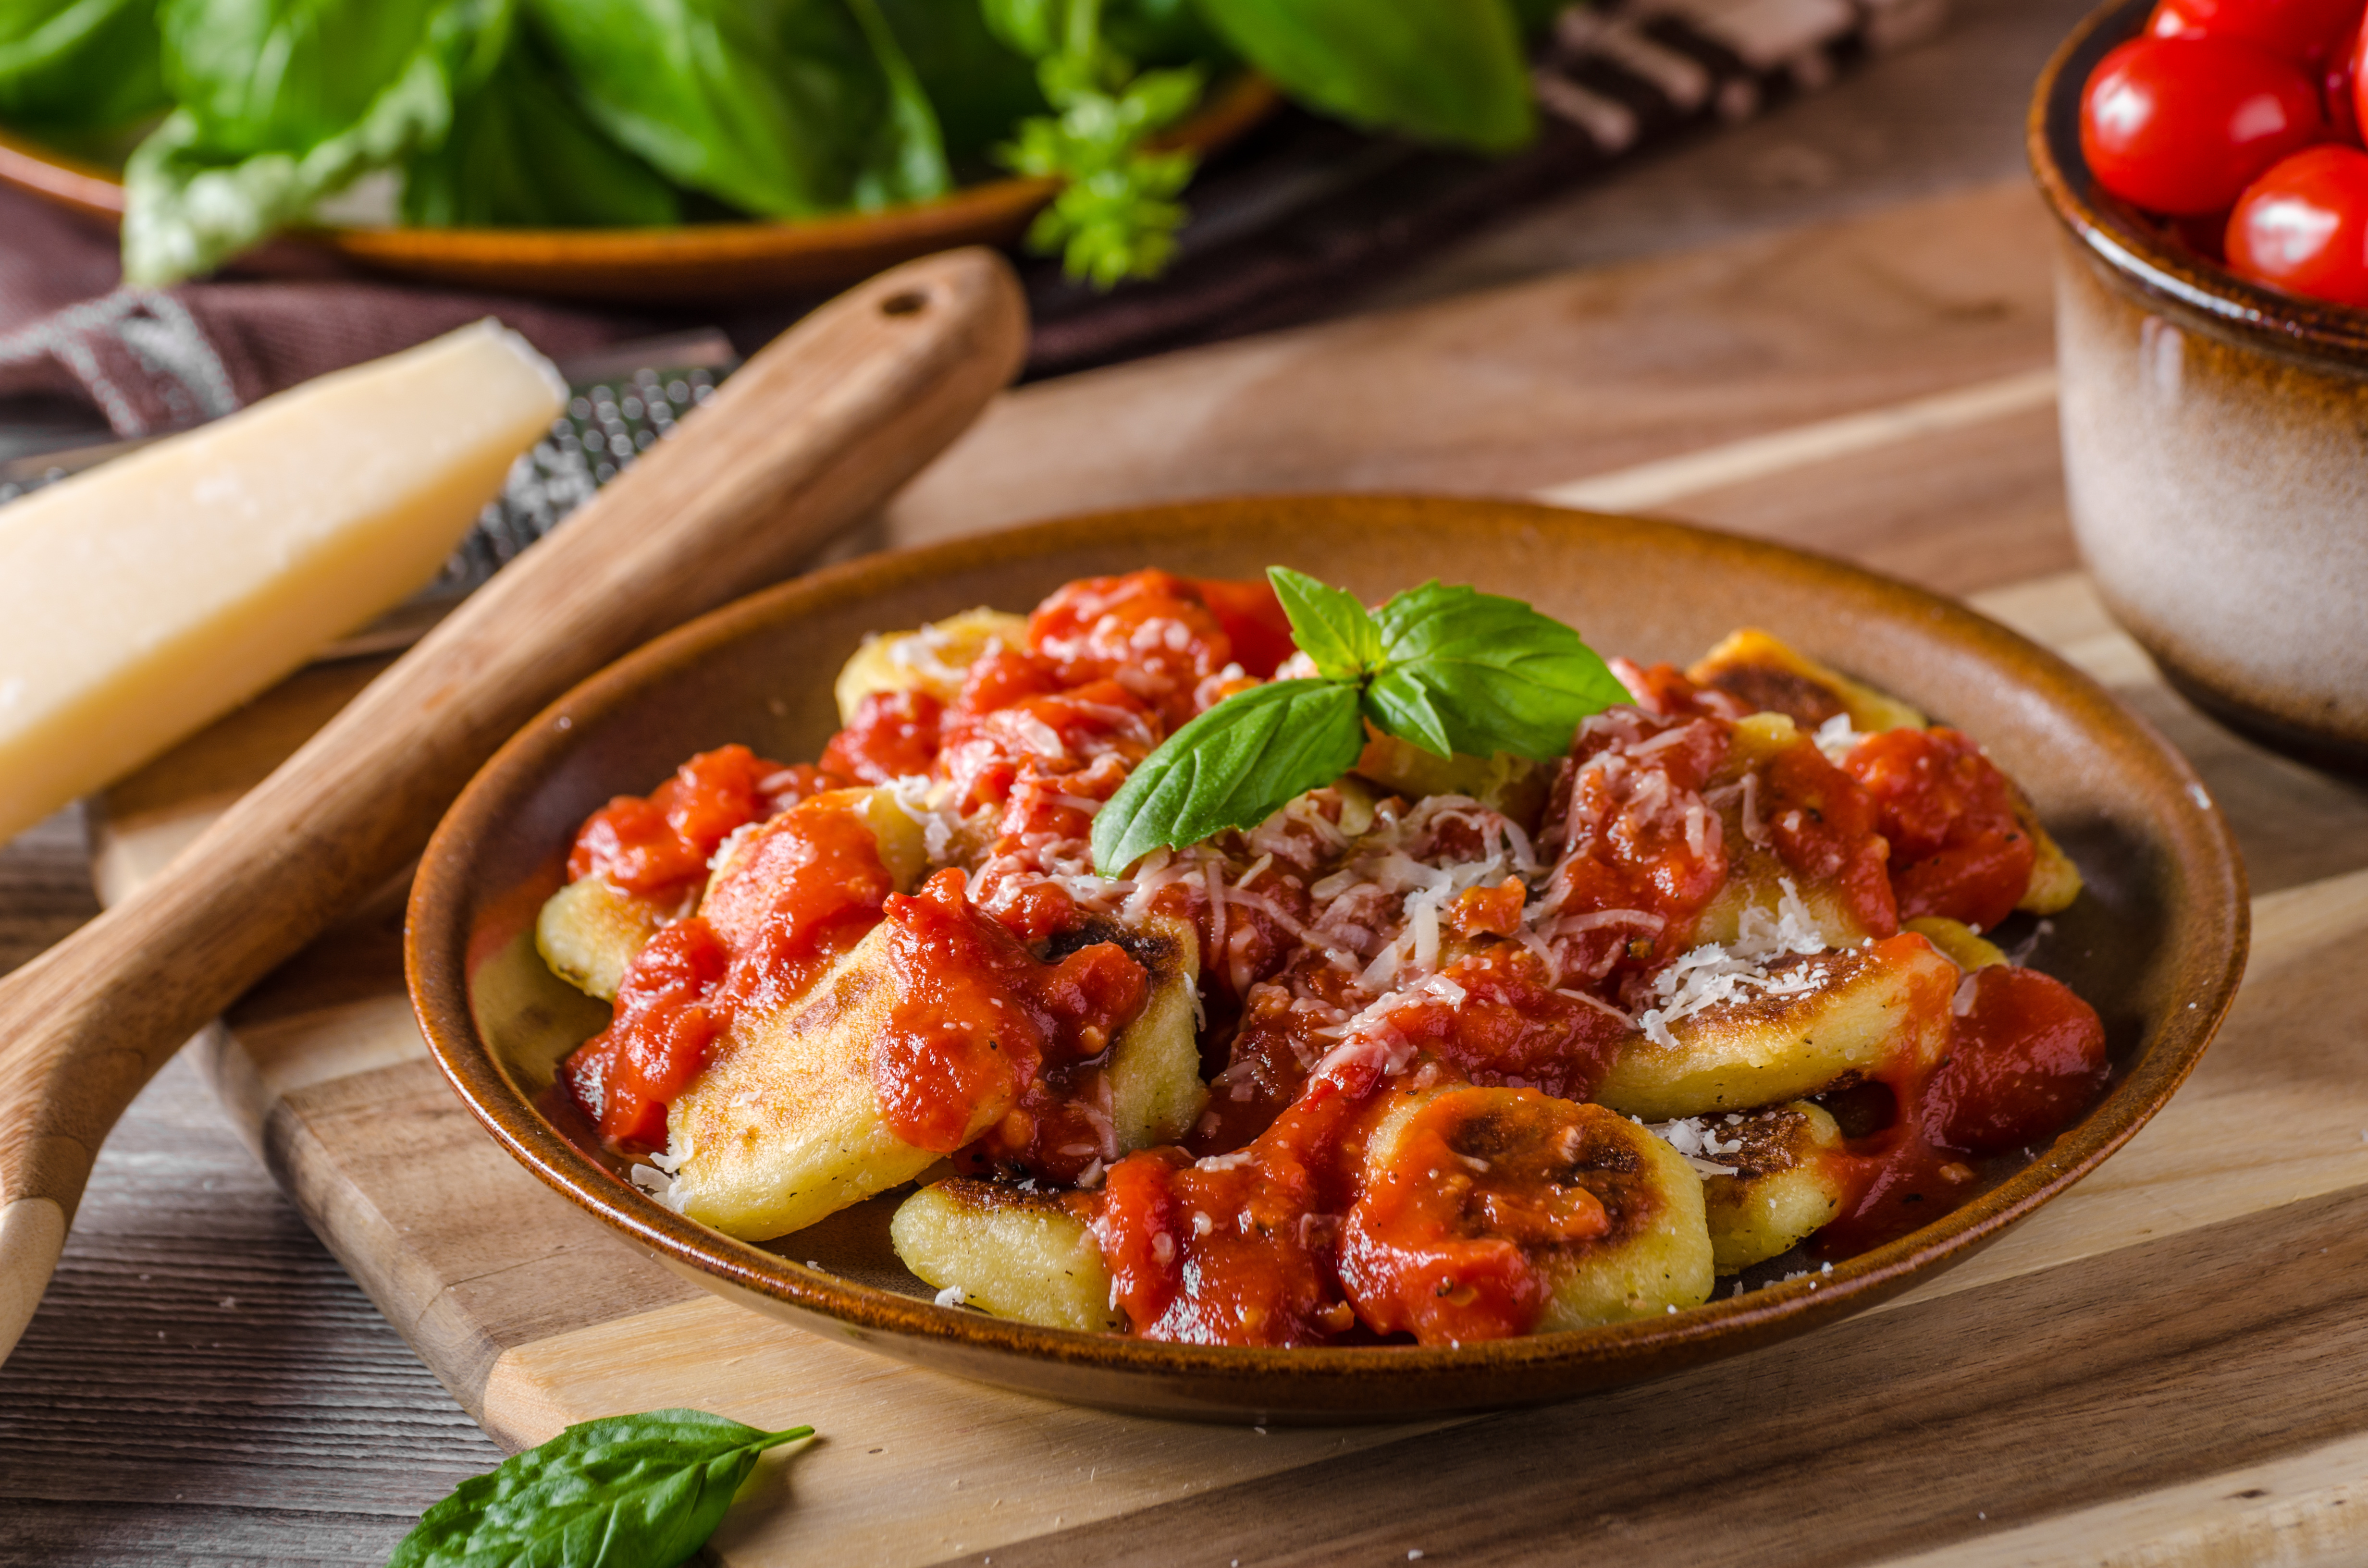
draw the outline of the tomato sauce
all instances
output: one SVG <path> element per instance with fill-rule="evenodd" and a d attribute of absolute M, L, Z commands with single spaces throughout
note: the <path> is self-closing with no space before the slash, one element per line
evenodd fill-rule
<path fill-rule="evenodd" d="M 1581 727 L 1557 781 L 1543 836 L 1561 849 L 1548 895 L 1555 921 L 1550 937 L 1565 971 L 1595 982 L 1652 971 L 1691 946 L 1691 929 L 1727 876 L 1728 854 L 1720 820 L 1702 797 L 1703 789 L 1732 749 L 1732 726 L 1719 717 L 1657 718 L 1639 709 L 1621 708 L 1589 718 Z"/>
<path fill-rule="evenodd" d="M 747 747 L 734 744 L 694 756 L 648 798 L 619 797 L 585 822 L 577 835 L 567 864 L 570 881 L 596 873 L 628 892 L 657 898 L 694 892 L 706 877 L 711 858 L 729 835 L 837 783 L 813 766 L 788 767 L 756 756 Z"/>
<path fill-rule="evenodd" d="M 845 796 L 826 793 L 787 811 L 742 841 L 710 889 L 700 912 L 657 933 L 626 968 L 610 1027 L 571 1054 L 562 1070 L 578 1102 L 612 1148 L 635 1151 L 665 1146 L 666 1105 L 685 1089 L 705 1062 L 709 1048 L 740 1008 L 768 1008 L 799 994 L 875 925 L 894 886 L 879 856 L 876 838 Z"/>
<path fill-rule="evenodd" d="M 1113 1301 L 1145 1338 L 1202 1344 L 1288 1346 L 1321 1343 L 1353 1329 L 1357 1317 L 1343 1295 L 1334 1261 L 1339 1214 L 1349 1205 L 1343 1134 L 1357 1121 L 1372 1082 L 1351 1090 L 1327 1080 L 1312 1086 L 1252 1142 L 1229 1153 L 1191 1161 L 1179 1150 L 1154 1150 L 1133 1155 L 1110 1167 L 1091 1224 L 1111 1273 Z"/>
<path fill-rule="evenodd" d="M 852 722 L 827 744 L 819 766 L 826 775 L 867 784 L 882 784 L 899 778 L 929 774 L 940 748 L 945 704 L 926 691 L 907 689 L 875 693 L 865 698 Z"/>
<path fill-rule="evenodd" d="M 2013 786 L 1970 738 L 1952 729 L 1894 730 L 1866 736 L 1847 756 L 1842 767 L 1863 786 L 1877 806 L 1877 826 L 1891 846 L 1891 876 L 1900 919 L 1937 916 L 1958 920 L 1980 931 L 1991 928 L 2010 915 L 2029 883 L 2037 848 L 2017 819 Z"/>
<path fill-rule="evenodd" d="M 1821 1256 L 1844 1258 L 1896 1238 L 1957 1207 L 1976 1191 L 1975 1159 L 2041 1142 L 2077 1119 L 2101 1093 L 2109 1070 L 2103 1029 L 2096 1013 L 2058 980 L 2030 971 L 1998 964 L 1966 975 L 1953 1001 L 1948 1052 L 1930 1073 L 1896 1075 L 1889 1082 L 1897 1109 L 1889 1126 L 1850 1142 L 1839 1162 L 1853 1195 L 1842 1212 L 1814 1238 Z"/>
<path fill-rule="evenodd" d="M 1603 1114 L 1564 1099 L 1518 1090 L 1511 1103 L 1495 1102 L 1478 1116 L 1456 1095 L 1442 1095 L 1416 1108 L 1396 1131 L 1377 1173 L 1370 1174 L 1344 1227 L 1339 1267 L 1367 1326 L 1381 1335 L 1410 1334 L 1423 1345 L 1448 1345 L 1524 1334 L 1538 1321 L 1553 1290 L 1549 1260 L 1565 1251 L 1600 1241 L 1613 1231 L 1611 1210 L 1581 1173 L 1588 1118 Z"/>
<path fill-rule="evenodd" d="M 1770 758 L 1760 772 L 1756 808 L 1780 857 L 1800 879 L 1833 887 L 1861 930 L 1881 939 L 1897 932 L 1900 915 L 1889 865 L 1892 846 L 1883 833 L 1875 800 L 1850 774 L 1831 764 L 1813 742 L 1804 737 Z"/>
<path fill-rule="evenodd" d="M 2039 1142 L 2073 1120 L 2092 1104 L 2104 1086 L 2109 1068 L 2103 1028 L 2096 1012 L 2061 982 L 2033 971 L 1996 965 L 1970 975 L 1956 1005 L 1950 1055 L 1932 1077 L 1923 1108 L 1928 1135 L 1941 1143 L 1977 1153 L 1993 1153 Z"/>
<path fill-rule="evenodd" d="M 985 1132 L 979 1156 L 989 1162 L 1030 1149 L 1035 1142 L 1034 1114 L 1016 1104 L 1043 1069 L 1106 1053 L 1114 1037 L 1140 1012 L 1147 990 L 1144 968 L 1112 943 L 1091 945 L 1052 964 L 1038 960 L 1001 924 L 978 915 L 964 895 L 964 873 L 950 869 L 935 875 L 917 896 L 887 899 L 888 962 L 905 986 L 872 1054 L 873 1084 L 885 1121 L 904 1142 L 950 1154 Z"/>

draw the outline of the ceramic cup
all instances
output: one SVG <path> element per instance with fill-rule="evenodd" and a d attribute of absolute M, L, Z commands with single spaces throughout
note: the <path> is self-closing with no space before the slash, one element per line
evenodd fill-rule
<path fill-rule="evenodd" d="M 2152 0 L 2111 0 L 2067 39 L 2041 77 L 2030 114 L 2028 144 L 2035 178 L 2061 223 L 2056 274 L 2061 424 L 2071 517 L 2081 552 L 2108 607 L 2185 696 L 2226 723 L 2279 750 L 2346 773 L 2368 774 L 2368 312 L 2304 300 L 2248 283 L 2193 253 L 2093 183 L 2079 149 L 2079 99 L 2092 67 L 2111 48 L 2140 31 Z"/>

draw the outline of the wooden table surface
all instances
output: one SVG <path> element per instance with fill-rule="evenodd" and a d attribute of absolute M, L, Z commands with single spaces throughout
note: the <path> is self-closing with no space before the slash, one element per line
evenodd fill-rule
<path fill-rule="evenodd" d="M 21 1347 L 0 1372 L 0 1563 L 380 1563 L 419 1509 L 500 1455 L 314 1239 L 225 1123 L 190 1066 L 177 1061 L 143 1095 L 102 1153 L 58 1278 Z M 1570 267 L 1650 256 L 2017 176 L 2023 97 L 2044 57 L 2086 6 L 2080 0 L 1967 0 L 1941 40 L 1890 59 L 1736 135 L 1712 138 L 1484 233 L 1343 314 L 1412 303 Z M 1967 592 L 2069 559 L 2058 494 L 2028 486 L 1977 499 L 2013 527 L 2012 566 L 1963 552 L 1917 552 L 1914 524 L 1873 494 L 1795 501 L 1707 497 L 1688 511 L 1769 534 L 1813 533 L 1826 544 L 1947 590 Z M 96 913 L 78 814 L 67 812 L 0 848 L 0 969 L 19 963 Z M 1510 488 L 1477 452 L 1466 473 L 1447 463 L 1427 477 L 1437 488 Z M 1089 455 L 1070 487 L 1090 494 Z"/>

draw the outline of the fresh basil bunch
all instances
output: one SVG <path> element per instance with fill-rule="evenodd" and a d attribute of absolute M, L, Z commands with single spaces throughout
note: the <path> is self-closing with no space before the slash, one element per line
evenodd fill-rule
<path fill-rule="evenodd" d="M 1433 582 L 1400 594 L 1371 612 L 1353 595 L 1287 568 L 1270 567 L 1268 574 L 1292 623 L 1294 642 L 1317 668 L 1315 676 L 1269 682 L 1235 694 L 1189 722 L 1143 762 L 1095 816 L 1092 845 L 1097 869 L 1114 878 L 1156 848 L 1188 846 L 1224 830 L 1254 827 L 1300 794 L 1333 782 L 1356 766 L 1371 729 L 1440 756 L 1514 755 L 1543 761 L 1566 754 L 1581 720 L 1632 698 L 1616 676 L 1571 628 L 1512 599 Z"/>
<path fill-rule="evenodd" d="M 677 1409 L 585 1422 L 469 1481 L 427 1510 L 390 1559 L 389 1568 L 679 1568 L 712 1534 L 764 1450 L 812 1437 L 811 1426 L 768 1433 L 702 1411 Z"/>
<path fill-rule="evenodd" d="M 1247 64 L 1309 107 L 1365 127 L 1490 152 L 1520 145 L 1534 130 L 1522 40 L 1569 0 L 0 0 L 0 116 L 34 131 L 85 135 L 165 114 L 128 163 L 125 271 L 131 282 L 164 283 L 213 267 L 372 173 L 400 176 L 403 216 L 412 223 L 540 226 L 655 224 L 745 215 L 794 219 L 928 199 L 1002 167 L 1064 182 L 1031 239 L 1099 286 L 1156 272 L 1170 259 L 1194 158 L 1152 143 L 1195 110 L 1212 79 Z"/>

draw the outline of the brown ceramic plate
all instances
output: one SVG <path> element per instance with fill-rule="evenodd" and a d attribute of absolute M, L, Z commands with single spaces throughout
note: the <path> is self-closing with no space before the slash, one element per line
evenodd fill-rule
<path fill-rule="evenodd" d="M 1013 244 L 1058 187 L 1047 179 L 1005 178 L 965 187 L 943 198 L 863 213 L 800 221 L 719 222 L 639 229 L 329 228 L 291 233 L 241 261 L 245 270 L 302 275 L 340 263 L 405 278 L 485 290 L 631 304 L 709 303 L 837 290 L 904 260 L 970 244 Z M 9 132 L 0 132 L 0 182 L 111 225 L 120 220 L 125 198 L 118 173 Z M 1168 143 L 1205 153 L 1227 143 L 1270 113 L 1281 100 L 1262 78 L 1242 75 L 1217 90 L 1202 112 L 1173 132 Z"/>
<path fill-rule="evenodd" d="M 2052 654 L 1966 609 L 1893 581 L 1782 548 L 1675 525 L 1468 500 L 1300 496 L 1161 507 L 1064 521 L 840 566 L 752 597 L 650 644 L 574 690 L 507 744 L 454 805 L 428 848 L 411 899 L 406 956 L 415 1006 L 441 1068 L 495 1140 L 543 1179 L 675 1269 L 720 1294 L 832 1338 L 938 1369 L 1060 1399 L 1135 1411 L 1209 1416 L 1384 1418 L 1558 1400 L 1739 1353 L 1865 1310 L 1977 1249 L 2095 1167 L 2167 1101 L 2215 1031 L 2243 969 L 2248 921 L 2242 869 L 2226 825 L 2180 755 L 2096 684 Z M 561 1054 L 602 1025 L 607 1013 L 549 975 L 534 954 L 529 926 L 581 818 L 619 792 L 644 792 L 692 752 L 736 741 L 782 758 L 813 757 L 837 724 L 831 678 L 867 631 L 905 628 L 981 604 L 1022 610 L 1065 580 L 1156 564 L 1190 574 L 1250 576 L 1274 562 L 1317 573 L 1373 600 L 1436 575 L 1520 597 L 1577 625 L 1598 647 L 1647 660 L 1688 661 L 1737 624 L 1759 624 L 1967 728 L 2022 782 L 2087 876 L 2090 890 L 2040 944 L 2034 962 L 2071 983 L 2104 1017 L 2117 1071 L 2105 1101 L 2029 1166 L 1951 1216 L 1822 1276 L 1777 1285 L 1660 1320 L 1452 1348 L 1375 1347 L 1277 1351 L 1174 1346 L 1033 1327 L 937 1305 L 886 1246 L 891 1194 L 767 1247 L 735 1241 L 676 1215 L 572 1144 L 535 1107 Z"/>

